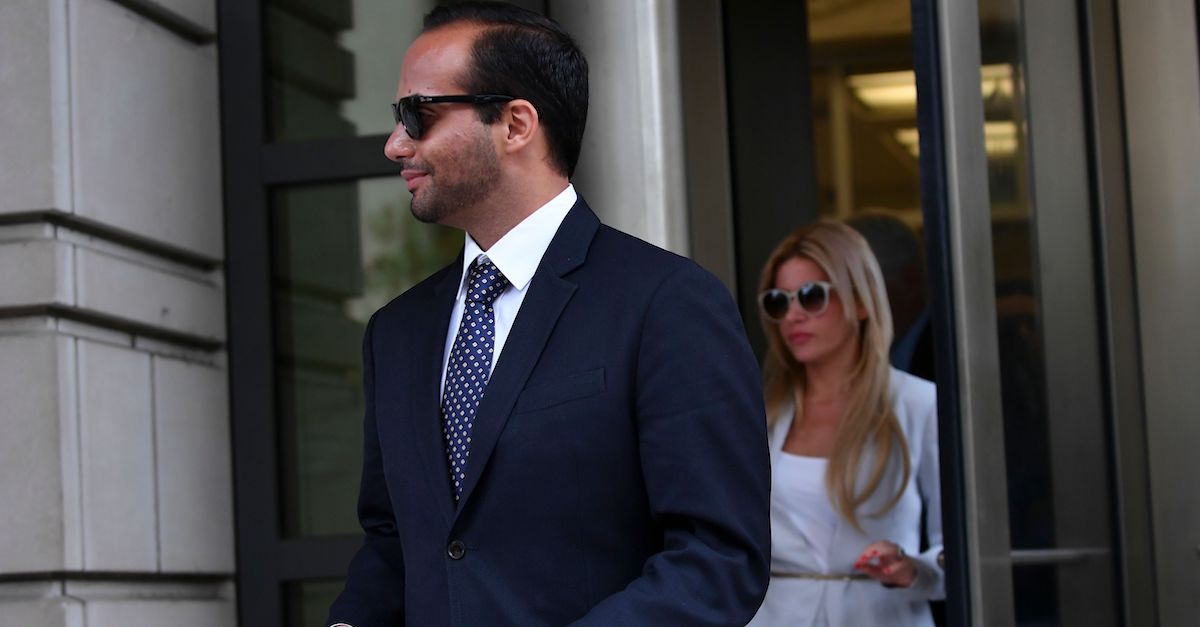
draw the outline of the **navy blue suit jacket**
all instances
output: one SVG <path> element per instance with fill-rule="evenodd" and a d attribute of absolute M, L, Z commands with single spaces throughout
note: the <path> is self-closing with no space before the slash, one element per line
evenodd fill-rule
<path fill-rule="evenodd" d="M 461 274 L 461 258 L 376 312 L 364 339 L 365 455 L 358 512 L 366 539 L 351 565 L 344 590 L 331 609 L 330 620 L 360 627 L 509 625 L 527 627 L 546 625 L 743 625 L 755 614 L 769 579 L 769 462 L 759 372 L 728 290 L 695 263 L 602 225 L 581 199 L 566 217 L 539 265 L 478 408 L 461 501 L 452 500 L 439 411 L 439 390 L 446 333 Z"/>

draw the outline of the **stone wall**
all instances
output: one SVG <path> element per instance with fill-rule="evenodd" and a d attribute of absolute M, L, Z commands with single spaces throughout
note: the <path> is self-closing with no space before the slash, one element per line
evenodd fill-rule
<path fill-rule="evenodd" d="M 230 625 L 235 623 L 233 495 L 225 355 L 225 312 L 215 0 L 6 0 L 0 8 L 0 321 L 0 597 L 0 626 Z"/>

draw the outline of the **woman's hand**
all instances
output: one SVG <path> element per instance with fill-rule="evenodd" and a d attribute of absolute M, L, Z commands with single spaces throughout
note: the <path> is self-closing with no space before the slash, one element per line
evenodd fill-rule
<path fill-rule="evenodd" d="M 890 587 L 907 587 L 911 586 L 916 576 L 916 570 L 912 561 L 904 552 L 900 546 L 892 542 L 884 540 L 871 543 L 857 559 L 854 567 L 884 585 Z"/>

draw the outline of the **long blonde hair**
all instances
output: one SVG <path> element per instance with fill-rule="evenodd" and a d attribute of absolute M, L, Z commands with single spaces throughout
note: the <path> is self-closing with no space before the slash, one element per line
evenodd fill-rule
<path fill-rule="evenodd" d="M 776 274 L 782 264 L 793 258 L 805 258 L 820 266 L 834 286 L 833 291 L 842 301 L 842 310 L 847 321 L 858 326 L 859 351 L 851 371 L 849 400 L 844 414 L 839 418 L 825 476 L 826 489 L 833 507 L 861 531 L 857 511 L 880 487 L 891 459 L 897 454 L 902 461 L 903 475 L 897 491 L 873 517 L 886 513 L 897 504 L 910 477 L 911 471 L 907 442 L 889 399 L 889 350 L 893 334 L 890 310 L 880 268 L 865 239 L 848 225 L 828 219 L 823 219 L 798 229 L 783 240 L 772 253 L 763 270 L 759 287 L 761 292 L 775 287 Z M 803 421 L 803 400 L 806 383 L 804 364 L 797 361 L 782 339 L 779 326 L 760 312 L 760 319 L 769 344 L 764 366 L 766 406 L 770 424 L 776 422 L 789 403 L 794 403 L 797 424 Z M 868 451 L 874 451 L 874 462 L 863 488 L 858 490 L 861 460 Z M 859 320 L 859 310 L 865 312 L 865 319 Z"/>

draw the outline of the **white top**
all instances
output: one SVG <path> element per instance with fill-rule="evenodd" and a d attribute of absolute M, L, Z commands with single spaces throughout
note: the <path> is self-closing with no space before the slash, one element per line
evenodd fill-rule
<path fill-rule="evenodd" d="M 535 272 L 551 241 L 577 199 L 577 193 L 569 183 L 565 189 L 510 230 L 485 253 L 469 234 L 465 234 L 463 265 L 458 293 L 452 310 L 444 348 L 442 379 L 443 393 L 446 368 L 462 316 L 467 294 L 467 278 L 471 263 L 481 256 L 491 260 L 511 284 L 493 303 L 495 322 L 494 347 L 491 368 L 494 369 Z"/>
<path fill-rule="evenodd" d="M 781 452 L 774 464 L 771 509 L 772 571 L 792 573 L 829 573 L 830 551 L 839 516 L 828 499 L 824 482 L 827 460 L 823 458 L 803 456 Z"/>
<path fill-rule="evenodd" d="M 890 398 L 909 448 L 911 475 L 896 506 L 881 516 L 871 516 L 896 492 L 901 472 L 898 459 L 891 461 L 879 489 L 858 509 L 861 532 L 838 515 L 830 539 L 814 557 L 800 536 L 809 528 L 779 518 L 781 512 L 790 512 L 803 505 L 793 502 L 795 477 L 796 463 L 781 450 L 794 417 L 794 407 L 786 407 L 769 431 L 773 473 L 772 510 L 772 570 L 776 572 L 821 572 L 827 574 L 850 574 L 859 555 L 872 541 L 889 540 L 901 546 L 913 561 L 918 574 L 910 588 L 885 588 L 875 580 L 822 580 L 772 576 L 764 602 L 750 625 L 754 627 L 795 626 L 818 627 L 933 626 L 928 601 L 944 598 L 944 575 L 936 560 L 943 547 L 937 436 L 936 389 L 932 383 L 892 368 L 890 372 Z M 927 549 L 920 553 L 920 531 L 923 512 L 926 519 Z M 866 481 L 873 459 L 869 452 L 863 459 L 862 481 Z M 822 508 L 832 508 L 827 499 Z"/>

